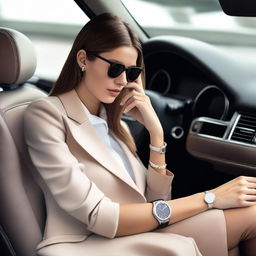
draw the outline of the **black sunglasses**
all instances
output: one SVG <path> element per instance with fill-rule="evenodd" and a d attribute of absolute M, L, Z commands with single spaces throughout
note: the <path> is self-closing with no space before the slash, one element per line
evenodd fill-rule
<path fill-rule="evenodd" d="M 121 73 L 125 71 L 126 73 L 126 78 L 128 82 L 132 82 L 136 80 L 140 74 L 143 68 L 135 66 L 125 67 L 124 65 L 117 62 L 108 60 L 98 55 L 91 52 L 87 52 L 88 54 L 98 58 L 110 64 L 108 71 L 108 76 L 112 78 L 114 78 L 118 77 Z"/>

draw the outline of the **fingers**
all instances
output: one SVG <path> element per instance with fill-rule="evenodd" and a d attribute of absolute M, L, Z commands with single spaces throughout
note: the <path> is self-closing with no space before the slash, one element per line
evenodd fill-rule
<path fill-rule="evenodd" d="M 142 76 L 139 76 L 136 81 L 129 83 L 125 86 L 125 88 L 132 89 L 140 93 L 146 94 L 145 93 L 142 82 L 141 77 Z"/>
<path fill-rule="evenodd" d="M 141 104 L 145 104 L 145 97 L 141 95 L 137 95 L 137 96 L 134 95 L 132 96 L 127 100 L 125 104 L 126 106 L 124 110 L 124 113 L 127 113 L 128 112 L 135 107 L 138 107 L 140 103 Z"/>
<path fill-rule="evenodd" d="M 250 195 L 256 195 L 256 178 L 254 177 L 245 176 L 242 176 L 238 177 L 238 182 L 240 189 L 241 194 Z M 255 196 L 255 200 L 256 202 L 256 198 Z"/>
<path fill-rule="evenodd" d="M 221 209 L 225 209 L 237 207 L 245 207 L 253 205 L 256 205 L 256 177 L 242 176 L 240 176 L 226 183 L 219 187 L 215 190 L 217 197 L 216 203 L 216 207 Z"/>
<path fill-rule="evenodd" d="M 147 97 L 144 93 L 140 93 L 134 90 L 132 90 L 132 91 L 124 96 L 120 103 L 121 106 L 130 104 L 132 101 L 137 100 L 145 101 Z"/>
<path fill-rule="evenodd" d="M 139 76 L 135 82 L 128 83 L 125 87 L 126 90 L 127 88 L 130 92 L 125 95 L 121 101 L 120 104 L 122 106 L 128 103 L 128 104 L 131 102 L 132 98 L 133 100 L 138 99 L 144 99 L 140 97 L 139 98 L 136 96 L 145 96 L 144 101 L 147 97 L 148 98 L 145 93 L 142 83 L 141 76 Z M 131 97 L 131 100 L 128 102 L 128 101 Z"/>
<path fill-rule="evenodd" d="M 256 205 L 256 195 L 245 195 L 244 198 L 245 201 L 250 202 L 254 202 Z"/>
<path fill-rule="evenodd" d="M 239 207 L 247 207 L 252 206 L 256 204 L 255 201 L 246 201 Z"/>
<path fill-rule="evenodd" d="M 134 90 L 140 93 L 145 94 L 144 88 L 139 84 L 138 84 L 134 82 L 132 83 L 130 83 L 125 86 L 125 88 L 130 89 L 131 89 L 132 92 Z"/>
<path fill-rule="evenodd" d="M 243 177 L 245 178 L 247 182 L 247 186 L 249 189 L 253 189 L 256 190 L 256 177 L 252 177 L 246 176 L 248 177 Z"/>
<path fill-rule="evenodd" d="M 238 198 L 237 207 L 246 207 L 254 205 L 256 205 L 256 195 L 245 195 L 241 196 Z"/>
<path fill-rule="evenodd" d="M 240 202 L 242 206 L 250 206 L 256 204 L 256 177 L 242 176 L 237 178 L 241 187 L 239 199 L 242 201 Z"/>
<path fill-rule="evenodd" d="M 248 182 L 247 186 L 248 188 L 256 190 L 256 183 L 254 182 Z"/>
<path fill-rule="evenodd" d="M 256 195 L 256 189 L 254 188 L 248 188 L 245 190 L 245 194 L 250 195 Z"/>
<path fill-rule="evenodd" d="M 256 189 L 256 177 L 244 176 L 240 176 L 231 181 L 231 183 L 233 183 L 237 184 L 242 187 L 244 187 Z"/>
<path fill-rule="evenodd" d="M 246 176 L 241 176 L 244 178 L 249 182 L 254 183 L 256 184 L 256 177 Z"/>
<path fill-rule="evenodd" d="M 137 106 L 137 102 L 133 101 L 135 102 L 133 102 L 126 107 L 124 111 L 124 113 L 127 113 L 132 109 Z"/>
<path fill-rule="evenodd" d="M 245 176 L 241 176 L 237 178 L 239 184 L 243 187 L 245 187 L 249 189 L 256 190 L 256 177 Z"/>

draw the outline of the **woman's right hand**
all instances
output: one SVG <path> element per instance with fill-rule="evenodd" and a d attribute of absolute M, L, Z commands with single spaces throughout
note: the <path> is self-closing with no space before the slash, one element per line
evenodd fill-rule
<path fill-rule="evenodd" d="M 216 197 L 216 199 L 214 203 L 214 208 L 223 209 L 243 207 L 246 207 L 251 206 L 256 204 L 256 177 L 240 176 L 214 189 L 210 190 L 211 192 L 215 193 Z"/>
<path fill-rule="evenodd" d="M 124 89 L 126 92 L 121 100 L 120 104 L 124 109 L 124 113 L 125 113 L 131 116 L 136 120 L 142 124 L 148 131 L 150 135 L 155 134 L 162 136 L 163 132 L 162 126 L 156 113 L 151 103 L 150 98 L 146 95 L 143 86 L 142 79 L 140 75 L 137 80 L 133 82 L 127 83 Z"/>

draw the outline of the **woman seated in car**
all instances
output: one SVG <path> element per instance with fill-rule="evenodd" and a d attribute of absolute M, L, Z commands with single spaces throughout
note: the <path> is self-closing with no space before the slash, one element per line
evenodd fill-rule
<path fill-rule="evenodd" d="M 49 96 L 30 104 L 25 113 L 25 138 L 32 161 L 40 175 L 40 183 L 45 195 L 47 216 L 44 238 L 37 248 L 38 255 L 77 255 L 103 256 L 125 255 L 165 256 L 169 255 L 190 256 L 200 255 L 209 256 L 223 256 L 242 243 L 246 255 L 256 256 L 256 177 L 239 177 L 214 189 L 171 201 L 171 186 L 174 175 L 166 166 L 165 152 L 167 146 L 165 142 L 163 129 L 149 99 L 145 94 L 144 69 L 141 45 L 138 38 L 128 24 L 112 14 L 104 14 L 96 17 L 87 23 L 77 36 L 62 71 Z M 123 113 L 131 116 L 146 128 L 150 137 L 150 153 L 148 167 L 144 167 L 136 153 L 136 147 L 127 125 L 119 119 Z"/>

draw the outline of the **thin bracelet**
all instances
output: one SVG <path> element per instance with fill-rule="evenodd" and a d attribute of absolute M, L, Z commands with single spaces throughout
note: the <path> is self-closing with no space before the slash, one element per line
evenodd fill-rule
<path fill-rule="evenodd" d="M 164 145 L 160 147 L 152 146 L 154 145 L 149 144 L 149 147 L 151 150 L 161 154 L 167 153 L 166 152 L 167 143 L 165 142 L 164 141 Z"/>
<path fill-rule="evenodd" d="M 152 168 L 161 169 L 166 169 L 167 164 L 161 165 L 154 164 L 154 163 L 149 160 L 149 164 Z"/>

